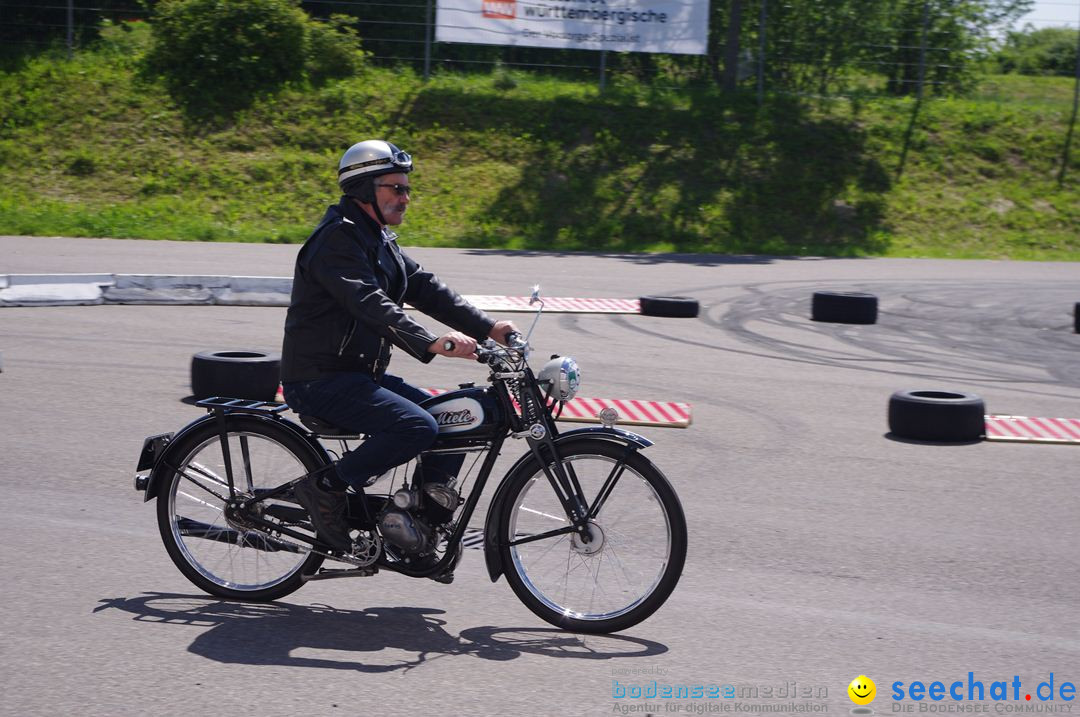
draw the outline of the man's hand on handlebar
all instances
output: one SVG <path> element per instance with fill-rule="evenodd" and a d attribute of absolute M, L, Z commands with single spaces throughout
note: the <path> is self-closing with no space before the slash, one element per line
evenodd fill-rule
<path fill-rule="evenodd" d="M 477 344 L 476 340 L 462 332 L 452 331 L 436 339 L 428 348 L 428 352 L 449 357 L 476 360 L 477 356 L 476 352 Z"/>
<path fill-rule="evenodd" d="M 496 322 L 489 333 L 489 337 L 495 340 L 499 343 L 505 346 L 509 346 L 508 339 L 510 334 L 516 333 L 520 333 L 516 326 L 510 321 L 501 320 Z"/>

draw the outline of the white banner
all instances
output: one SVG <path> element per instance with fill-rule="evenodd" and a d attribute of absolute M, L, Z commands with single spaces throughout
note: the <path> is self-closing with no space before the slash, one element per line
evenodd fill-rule
<path fill-rule="evenodd" d="M 438 0 L 436 41 L 540 47 L 685 54 L 706 54 L 709 13 L 709 0 Z"/>

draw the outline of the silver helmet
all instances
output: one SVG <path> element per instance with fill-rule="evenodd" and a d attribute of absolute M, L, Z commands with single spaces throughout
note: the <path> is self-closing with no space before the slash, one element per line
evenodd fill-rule
<path fill-rule="evenodd" d="M 359 180 L 397 172 L 409 173 L 413 167 L 411 156 L 391 143 L 381 140 L 366 140 L 353 145 L 343 154 L 339 163 L 338 176 L 338 185 L 344 189 L 346 185 Z"/>
<path fill-rule="evenodd" d="M 551 386 L 551 394 L 557 401 L 568 401 L 574 397 L 579 387 L 581 374 L 577 364 L 573 358 L 556 356 L 544 365 L 537 377 L 538 383 Z"/>

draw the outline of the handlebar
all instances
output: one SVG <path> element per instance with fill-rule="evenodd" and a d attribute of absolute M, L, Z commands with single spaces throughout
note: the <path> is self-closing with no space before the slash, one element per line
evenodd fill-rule
<path fill-rule="evenodd" d="M 520 332 L 515 331 L 506 334 L 506 347 L 510 349 L 521 351 L 527 348 L 527 344 Z M 477 346 L 476 351 L 479 363 L 488 363 L 490 358 L 499 353 L 502 349 L 496 345 L 490 346 L 485 346 L 482 344 Z M 457 345 L 450 339 L 443 342 L 443 349 L 447 351 L 453 351 Z M 495 344 L 489 338 L 488 342 Z"/>

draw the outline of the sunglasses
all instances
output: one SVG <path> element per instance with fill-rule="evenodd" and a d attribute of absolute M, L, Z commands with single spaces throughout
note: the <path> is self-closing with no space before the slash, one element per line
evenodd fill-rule
<path fill-rule="evenodd" d="M 381 184 L 376 184 L 377 187 L 387 187 L 392 189 L 397 196 L 410 196 L 413 188 L 409 185 L 401 184 L 389 184 L 383 183 Z"/>

